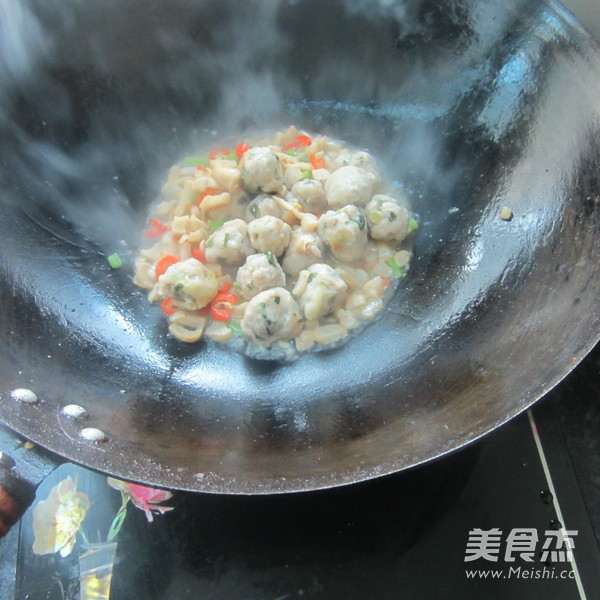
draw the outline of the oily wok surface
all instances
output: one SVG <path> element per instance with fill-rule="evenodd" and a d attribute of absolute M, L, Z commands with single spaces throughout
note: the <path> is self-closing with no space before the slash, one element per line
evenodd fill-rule
<path fill-rule="evenodd" d="M 126 478 L 165 487 L 222 493 L 270 493 L 330 487 L 398 471 L 443 455 L 482 436 L 525 409 L 566 375 L 598 339 L 599 179 L 600 54 L 596 43 L 556 4 L 525 1 L 406 2 L 310 1 L 269 3 L 166 1 L 90 2 L 76 6 L 30 0 L 9 10 L 0 63 L 1 218 L 0 231 L 0 419 L 30 439 L 72 460 Z M 254 361 L 211 343 L 185 345 L 169 338 L 160 312 L 132 282 L 132 261 L 139 245 L 148 205 L 155 200 L 168 166 L 190 153 L 247 132 L 272 131 L 292 124 L 368 149 L 408 191 L 421 220 L 412 268 L 382 318 L 339 350 L 305 355 L 291 365 Z M 71 402 L 85 406 L 90 416 L 81 423 L 61 416 L 60 409 Z M 9 396 L 15 387 L 31 388 L 41 399 L 36 405 L 22 405 Z M 84 442 L 78 434 L 83 426 L 100 428 L 109 439 L 103 443 Z M 125 267 L 112 272 L 105 258 L 116 251 L 125 259 Z M 515 215 L 509 223 L 498 218 L 501 206 L 509 206 Z"/>

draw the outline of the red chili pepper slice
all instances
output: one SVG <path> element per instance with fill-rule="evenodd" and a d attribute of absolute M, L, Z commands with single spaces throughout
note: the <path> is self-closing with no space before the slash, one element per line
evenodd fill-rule
<path fill-rule="evenodd" d="M 201 202 L 206 196 L 218 194 L 220 192 L 215 188 L 211 187 L 207 187 L 203 192 L 199 193 L 195 201 L 196 205 L 199 205 Z"/>
<path fill-rule="evenodd" d="M 174 306 L 174 302 L 173 298 L 167 298 L 161 303 L 161 307 L 162 311 L 168 315 L 171 315 L 177 312 L 177 308 Z"/>
<path fill-rule="evenodd" d="M 170 255 L 165 255 L 158 260 L 155 266 L 155 275 L 157 279 L 166 272 L 166 271 L 170 266 L 179 262 L 179 259 L 174 256 Z"/>
<path fill-rule="evenodd" d="M 314 169 L 322 169 L 326 167 L 326 163 L 324 158 L 320 157 L 317 157 L 315 154 L 311 154 L 309 158 L 310 162 Z"/>
<path fill-rule="evenodd" d="M 201 165 L 197 165 L 195 169 L 203 172 L 208 172 L 208 169 L 205 167 Z"/>
<path fill-rule="evenodd" d="M 301 150 L 312 144 L 312 139 L 308 136 L 303 134 L 299 134 L 292 142 L 282 147 L 284 151 L 291 150 Z"/>
<path fill-rule="evenodd" d="M 212 150 L 209 154 L 209 159 L 214 160 L 227 155 L 230 154 L 229 150 L 226 148 L 220 148 L 218 149 Z"/>
<path fill-rule="evenodd" d="M 245 152 L 251 148 L 251 146 L 246 143 L 241 143 L 236 147 L 235 152 L 235 153 L 239 160 L 241 158 Z"/>
<path fill-rule="evenodd" d="M 225 294 L 229 292 L 232 289 L 233 285 L 231 282 L 226 281 L 226 282 L 221 285 L 218 290 L 217 294 Z"/>
<path fill-rule="evenodd" d="M 199 261 L 203 263 L 206 263 L 206 258 L 204 254 L 200 248 L 196 248 L 192 250 L 192 257 Z"/>
<path fill-rule="evenodd" d="M 215 321 L 226 322 L 231 319 L 234 309 L 233 305 L 237 304 L 239 300 L 237 296 L 233 294 L 223 293 L 218 293 L 210 304 L 210 315 Z"/>
<path fill-rule="evenodd" d="M 147 237 L 156 237 L 162 235 L 168 231 L 168 227 L 166 226 L 158 220 L 153 217 L 150 221 L 150 227 L 146 230 L 145 235 Z"/>

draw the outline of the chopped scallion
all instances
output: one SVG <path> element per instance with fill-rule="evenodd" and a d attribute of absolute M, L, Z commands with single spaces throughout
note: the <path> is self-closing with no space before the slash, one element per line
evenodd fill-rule
<path fill-rule="evenodd" d="M 234 334 L 243 337 L 244 335 L 240 324 L 236 322 L 228 322 L 227 325 Z"/>
<path fill-rule="evenodd" d="M 409 221 L 408 227 L 409 233 L 411 233 L 417 230 L 419 226 L 418 221 L 414 218 L 410 218 Z"/>
<path fill-rule="evenodd" d="M 399 267 L 393 258 L 391 258 L 386 261 L 386 263 L 391 269 L 396 277 L 401 277 L 405 274 L 404 273 L 403 269 Z"/>
<path fill-rule="evenodd" d="M 268 261 L 272 266 L 276 267 L 278 263 L 272 251 L 271 252 L 270 250 L 265 253 Z"/>
<path fill-rule="evenodd" d="M 260 218 L 261 215 L 260 210 L 257 204 L 253 204 L 249 207 L 249 211 L 253 217 L 258 218 Z"/>
<path fill-rule="evenodd" d="M 218 229 L 223 225 L 225 221 L 223 220 L 209 220 L 208 222 L 210 230 L 214 232 Z"/>
<path fill-rule="evenodd" d="M 235 152 L 233 152 L 223 157 L 227 160 L 232 160 L 236 161 L 238 160 L 237 156 Z"/>
<path fill-rule="evenodd" d="M 356 218 L 356 222 L 358 225 L 360 230 L 362 231 L 365 227 L 365 219 L 362 213 L 359 213 Z"/>
<path fill-rule="evenodd" d="M 311 179 L 312 177 L 312 171 L 302 171 L 302 175 L 301 180 Z"/>
<path fill-rule="evenodd" d="M 123 262 L 119 255 L 116 253 L 109 255 L 107 258 L 109 265 L 112 269 L 117 269 L 123 266 Z"/>
<path fill-rule="evenodd" d="M 200 166 L 209 167 L 209 159 L 207 155 L 198 155 L 196 156 L 189 156 L 184 159 L 183 164 L 184 167 Z"/>

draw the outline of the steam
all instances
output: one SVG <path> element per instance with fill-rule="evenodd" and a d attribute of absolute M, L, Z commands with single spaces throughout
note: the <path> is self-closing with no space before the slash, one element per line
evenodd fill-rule
<path fill-rule="evenodd" d="M 30 182 L 30 196 L 52 204 L 57 213 L 66 215 L 82 236 L 110 254 L 123 239 L 132 247 L 136 245 L 148 204 L 154 200 L 168 167 L 183 156 L 211 146 L 227 137 L 294 124 L 341 138 L 371 151 L 399 177 L 419 171 L 421 179 L 433 179 L 442 147 L 439 119 L 471 84 L 478 70 L 465 67 L 487 53 L 496 39 L 471 36 L 472 29 L 502 31 L 507 10 L 482 1 L 471 13 L 449 0 L 440 9 L 446 21 L 431 26 L 424 11 L 433 4 L 424 0 L 344 0 L 324 3 L 313 0 L 244 1 L 176 0 L 149 3 L 144 0 L 104 0 L 100 2 L 62 2 L 58 0 L 0 0 L 0 125 L 18 148 L 10 171 Z M 438 186 L 451 185 L 452 177 L 438 178 Z M 402 49 L 407 40 L 420 49 Z M 443 37 L 455 27 L 456 37 Z"/>

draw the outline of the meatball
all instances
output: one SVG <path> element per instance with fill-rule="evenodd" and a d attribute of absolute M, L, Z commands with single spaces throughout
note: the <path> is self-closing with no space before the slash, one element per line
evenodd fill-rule
<path fill-rule="evenodd" d="M 365 208 L 365 212 L 371 237 L 377 240 L 400 243 L 408 234 L 410 214 L 408 209 L 391 196 L 382 194 L 376 194 Z"/>
<path fill-rule="evenodd" d="M 283 186 L 283 172 L 277 156 L 273 151 L 266 147 L 259 147 L 250 148 L 245 152 L 240 162 L 241 176 L 243 186 L 250 192 L 255 193 L 261 190 L 265 192 L 280 192 Z"/>
<path fill-rule="evenodd" d="M 322 214 L 327 208 L 327 202 L 325 196 L 325 191 L 322 183 L 313 179 L 307 179 L 296 182 L 291 189 L 288 200 L 299 202 L 304 211 L 315 214 Z"/>
<path fill-rule="evenodd" d="M 373 184 L 372 179 L 369 173 L 363 169 L 353 166 L 345 166 L 334 171 L 325 183 L 326 198 L 330 207 L 335 208 L 339 208 L 349 204 L 353 204 L 359 206 L 365 206 L 372 197 L 373 189 Z"/>
<path fill-rule="evenodd" d="M 291 340 L 301 332 L 303 324 L 300 308 L 289 291 L 282 287 L 277 287 L 259 293 L 249 301 L 243 316 L 241 323 L 242 330 L 249 340 L 264 345 L 280 341 Z"/>
<path fill-rule="evenodd" d="M 304 232 L 299 228 L 294 228 L 292 231 L 290 242 L 282 262 L 282 265 L 285 272 L 295 277 L 304 269 L 308 268 L 311 265 L 321 261 L 325 248 L 322 239 L 315 233 Z"/>
<path fill-rule="evenodd" d="M 282 208 L 270 194 L 258 194 L 248 205 L 246 211 L 246 218 L 248 221 L 265 216 L 271 216 L 281 218 L 282 216 Z"/>
<path fill-rule="evenodd" d="M 266 216 L 253 220 L 248 225 L 248 232 L 251 245 L 260 252 L 265 252 L 270 251 L 276 256 L 281 256 L 289 244 L 291 236 L 291 227 L 280 219 L 273 216 Z"/>
<path fill-rule="evenodd" d="M 369 173 L 372 183 L 376 186 L 381 183 L 381 176 L 377 167 L 375 159 L 368 153 L 364 151 L 351 151 L 342 153 L 334 160 L 334 167 L 338 169 L 344 166 L 354 166 L 362 169 Z"/>
<path fill-rule="evenodd" d="M 318 232 L 323 240 L 330 247 L 335 258 L 342 262 L 351 262 L 359 259 L 365 255 L 368 243 L 368 235 L 365 217 L 361 209 L 353 205 L 348 205 L 336 211 L 329 211 L 322 216 L 318 225 Z"/>
<path fill-rule="evenodd" d="M 261 254 L 255 254 L 248 257 L 244 265 L 240 267 L 237 273 L 236 283 L 240 294 L 246 299 L 250 299 L 260 292 L 275 287 L 281 287 L 285 286 L 286 279 L 285 274 L 273 255 Z"/>
<path fill-rule="evenodd" d="M 198 260 L 191 258 L 171 265 L 167 268 L 166 272 L 159 277 L 157 291 L 160 296 L 173 299 L 176 306 L 188 310 L 198 310 L 207 305 L 216 295 L 218 287 L 218 278 L 214 273 Z"/>
<path fill-rule="evenodd" d="M 206 242 L 205 253 L 206 259 L 210 262 L 223 262 L 233 266 L 237 266 L 243 263 L 247 256 L 254 253 L 248 237 L 247 224 L 243 219 L 234 219 L 224 223 L 220 228 L 210 235 Z"/>
<path fill-rule="evenodd" d="M 300 273 L 298 280 L 293 290 L 294 296 L 298 298 L 298 302 L 305 316 L 309 320 L 317 319 L 330 313 L 342 305 L 344 301 L 348 287 L 344 280 L 331 266 L 321 263 L 316 263 Z"/>

